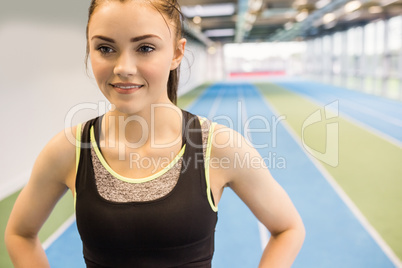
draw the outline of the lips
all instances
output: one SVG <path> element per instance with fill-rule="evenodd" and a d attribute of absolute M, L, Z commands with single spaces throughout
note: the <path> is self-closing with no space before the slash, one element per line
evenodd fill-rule
<path fill-rule="evenodd" d="M 118 93 L 125 94 L 130 94 L 140 89 L 143 85 L 131 83 L 112 83 L 110 84 Z"/>

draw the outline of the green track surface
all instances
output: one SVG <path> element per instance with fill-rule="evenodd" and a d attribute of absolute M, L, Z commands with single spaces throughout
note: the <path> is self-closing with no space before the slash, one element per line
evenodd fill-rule
<path fill-rule="evenodd" d="M 402 152 L 401 148 L 346 120 L 340 117 L 317 123 L 306 128 L 304 132 L 304 143 L 315 150 L 325 152 L 326 123 L 338 122 L 339 126 L 339 164 L 334 167 L 321 162 L 323 166 L 333 177 L 377 231 L 400 259 L 402 259 L 402 211 L 401 207 L 402 201 Z M 286 115 L 286 121 L 299 137 L 301 142 L 302 123 L 314 112 L 323 108 L 297 94 L 273 84 L 262 83 L 256 84 L 267 100 L 280 115 Z"/>
<path fill-rule="evenodd" d="M 72 216 L 74 212 L 73 203 L 73 198 L 71 193 L 67 192 L 64 196 L 58 203 L 47 221 L 46 221 L 39 234 L 39 239 L 43 242 L 53 234 L 68 218 Z M 7 253 L 4 241 L 4 232 L 11 211 L 20 191 L 19 191 L 0 201 L 0 268 L 4 268 L 13 267 Z M 204 84 L 180 96 L 178 99 L 178 106 L 184 109 L 190 105 L 195 100 L 199 97 L 199 95 L 211 84 Z"/>
<path fill-rule="evenodd" d="M 0 202 L 0 267 L 12 267 L 12 265 L 7 253 L 4 241 L 4 233 L 7 222 L 12 208 L 19 193 L 19 191 L 9 196 Z"/>

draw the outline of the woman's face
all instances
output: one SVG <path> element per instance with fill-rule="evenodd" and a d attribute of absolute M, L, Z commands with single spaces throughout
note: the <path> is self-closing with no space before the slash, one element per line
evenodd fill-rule
<path fill-rule="evenodd" d="M 148 4 L 130 0 L 123 4 L 117 1 L 104 2 L 97 7 L 92 16 L 88 28 L 88 38 L 91 63 L 95 78 L 100 89 L 105 96 L 116 108 L 120 112 L 126 114 L 136 114 L 148 109 L 152 103 L 169 103 L 167 92 L 167 83 L 170 70 L 177 68 L 183 56 L 186 39 L 177 40 L 174 29 L 166 17 L 166 21 L 158 11 Z"/>

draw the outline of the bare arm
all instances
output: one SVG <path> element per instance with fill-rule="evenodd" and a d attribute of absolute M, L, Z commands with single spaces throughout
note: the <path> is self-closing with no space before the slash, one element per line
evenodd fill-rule
<path fill-rule="evenodd" d="M 75 145 L 71 143 L 67 140 L 63 131 L 54 137 L 45 147 L 39 155 L 34 165 L 30 179 L 28 183 L 21 192 L 16 202 L 12 211 L 6 228 L 5 237 L 6 246 L 12 261 L 15 267 L 49 267 L 45 253 L 38 238 L 38 233 L 43 224 L 46 220 L 59 199 L 63 196 L 75 175 Z"/>
<path fill-rule="evenodd" d="M 223 186 L 230 186 L 234 191 L 245 203 L 259 220 L 271 232 L 271 237 L 268 244 L 263 253 L 260 263 L 260 267 L 290 267 L 298 253 L 304 240 L 305 232 L 303 223 L 299 215 L 287 194 L 278 183 L 274 180 L 269 171 L 263 164 L 259 165 L 263 160 L 257 151 L 247 143 L 245 139 L 238 133 L 228 128 L 218 125 L 215 131 L 214 138 L 214 144 L 211 153 L 211 158 L 229 158 L 232 164 L 227 168 L 218 168 L 211 172 L 211 179 L 216 181 L 211 182 L 212 187 L 218 185 L 218 189 L 211 189 L 215 193 L 220 193 Z M 248 159 L 249 163 L 241 166 L 235 164 L 236 158 L 241 160 Z M 221 146 L 227 144 L 229 146 Z M 216 176 L 212 176 L 213 172 Z"/>

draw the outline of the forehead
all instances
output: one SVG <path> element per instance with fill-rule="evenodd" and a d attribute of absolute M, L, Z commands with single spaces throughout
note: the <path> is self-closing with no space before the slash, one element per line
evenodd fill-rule
<path fill-rule="evenodd" d="M 118 1 L 107 1 L 100 4 L 93 13 L 88 26 L 88 34 L 89 36 L 101 34 L 125 35 L 128 39 L 136 35 L 155 34 L 164 39 L 171 39 L 171 26 L 167 24 L 170 22 L 154 7 L 150 4 L 143 1 L 129 1 L 122 3 Z"/>

